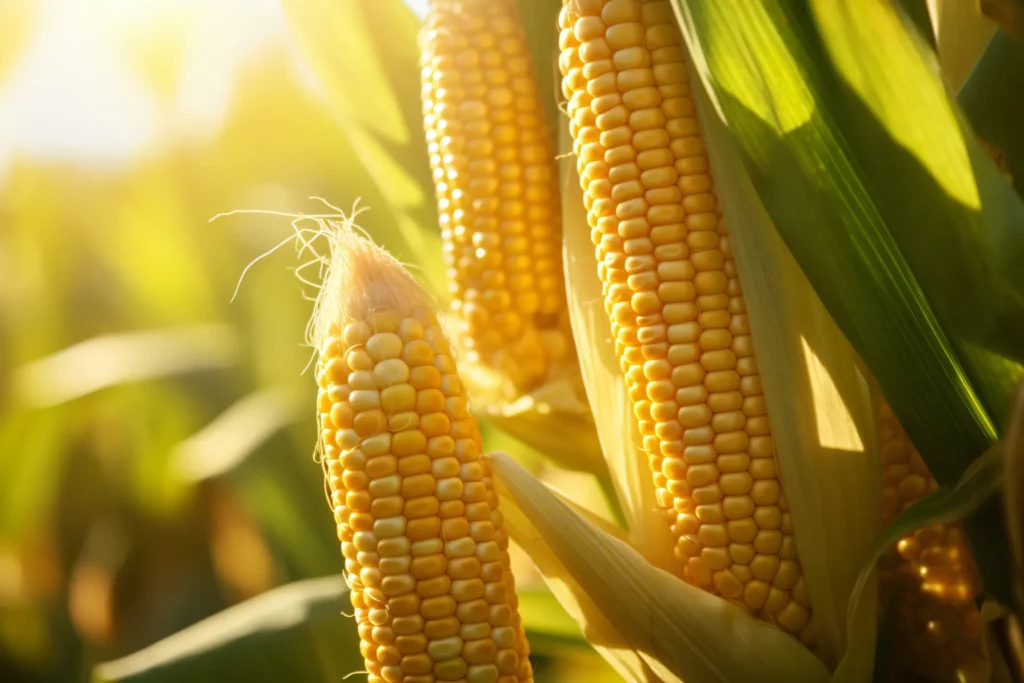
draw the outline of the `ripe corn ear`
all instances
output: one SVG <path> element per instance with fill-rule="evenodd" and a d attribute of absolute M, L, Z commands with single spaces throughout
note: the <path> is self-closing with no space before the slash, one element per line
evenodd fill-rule
<path fill-rule="evenodd" d="M 529 650 L 518 611 L 514 580 L 510 570 L 507 537 L 487 463 L 482 459 L 479 426 L 467 409 L 467 397 L 448 343 L 422 289 L 401 266 L 378 248 L 345 229 L 341 231 L 314 325 L 319 352 L 317 412 L 321 429 L 320 446 L 369 682 L 432 683 L 436 681 L 463 681 L 467 683 L 518 683 L 532 680 Z"/>
<path fill-rule="evenodd" d="M 813 646 L 816 642 L 809 597 L 793 540 L 793 526 L 779 482 L 773 443 L 742 294 L 724 220 L 721 215 L 689 85 L 682 40 L 669 2 L 630 0 L 566 0 L 560 18 L 560 65 L 578 168 L 613 334 L 660 502 L 671 521 L 682 578 L 734 602 Z"/>
<path fill-rule="evenodd" d="M 422 36 L 422 96 L 425 127 L 438 204 L 452 304 L 454 338 L 466 351 L 467 363 L 495 370 L 506 382 L 510 399 L 533 389 L 558 376 L 579 376 L 567 315 L 561 252 L 561 216 L 553 147 L 533 73 L 533 67 L 515 0 L 434 0 Z"/>
<path fill-rule="evenodd" d="M 976 569 L 959 524 L 937 524 L 916 531 L 902 538 L 880 562 L 880 583 L 884 598 L 892 603 L 896 611 L 896 628 L 893 666 L 900 675 L 917 674 L 935 682 L 976 680 L 970 676 L 984 657 L 981 639 L 981 616 L 973 601 L 980 587 Z M 887 525 L 906 508 L 938 488 L 926 465 L 887 405 L 882 404 L 879 423 L 882 444 L 883 502 L 882 521 Z"/>

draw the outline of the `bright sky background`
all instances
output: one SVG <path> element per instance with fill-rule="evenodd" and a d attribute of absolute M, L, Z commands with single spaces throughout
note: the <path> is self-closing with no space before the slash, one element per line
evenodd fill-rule
<path fill-rule="evenodd" d="M 0 176 L 6 166 L 11 152 L 92 165 L 117 166 L 136 155 L 153 149 L 160 131 L 187 130 L 194 136 L 217 131 L 230 102 L 234 74 L 239 64 L 270 40 L 288 40 L 285 19 L 278 0 L 40 0 L 40 14 L 32 36 L 9 78 L 0 89 Z M 182 78 L 168 112 L 144 87 L 126 59 L 126 35 L 171 21 L 183 22 L 187 36 Z M 422 17 L 428 0 L 405 0 Z"/>

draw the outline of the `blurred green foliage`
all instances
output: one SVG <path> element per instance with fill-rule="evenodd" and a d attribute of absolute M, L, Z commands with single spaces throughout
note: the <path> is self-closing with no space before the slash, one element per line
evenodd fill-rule
<path fill-rule="evenodd" d="M 312 353 L 302 342 L 313 293 L 290 272 L 301 263 L 283 249 L 249 272 L 234 303 L 229 302 L 244 266 L 291 234 L 287 217 L 241 214 L 209 222 L 215 214 L 242 208 L 320 214 L 325 208 L 307 198 L 321 196 L 347 210 L 361 198 L 360 225 L 404 262 L 440 262 L 429 187 L 411 208 L 382 190 L 361 159 L 368 143 L 336 117 L 331 102 L 314 90 L 281 33 L 251 54 L 235 75 L 228 112 L 212 136 L 175 128 L 169 115 L 187 54 L 188 13 L 169 21 L 148 21 L 126 36 L 119 53 L 159 106 L 158 143 L 123 166 L 52 161 L 29 155 L 0 155 L 7 174 L 0 176 L 0 681 L 88 681 L 94 664 L 127 655 L 240 601 L 289 582 L 336 574 L 342 565 L 318 466 L 314 461 L 313 380 L 303 373 Z M 0 22 L 0 90 L 18 66 L 16 46 L 31 45 L 32 16 L 42 3 L 3 4 Z M 606 669 L 574 632 L 565 661 L 605 676 Z M 550 650 L 537 680 L 559 680 L 558 649 Z M 351 627 L 334 609 L 327 633 Z M 506 437 L 487 432 L 492 447 L 508 446 Z M 420 144 L 416 128 L 406 142 Z"/>

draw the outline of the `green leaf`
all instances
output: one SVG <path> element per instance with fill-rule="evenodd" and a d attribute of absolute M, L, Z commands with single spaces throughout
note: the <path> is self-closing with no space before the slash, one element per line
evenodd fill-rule
<path fill-rule="evenodd" d="M 890 683 L 889 673 L 892 669 L 892 663 L 896 654 L 896 629 L 898 614 L 895 604 L 889 600 L 885 605 L 879 620 L 876 651 L 873 673 L 871 680 L 875 683 Z"/>
<path fill-rule="evenodd" d="M 105 335 L 86 340 L 16 369 L 12 376 L 13 396 L 22 404 L 33 407 L 45 407 L 59 405 L 110 387 L 178 374 L 231 367 L 238 362 L 238 341 L 233 329 L 224 324 L 206 324 L 186 327 L 136 331 Z"/>
<path fill-rule="evenodd" d="M 1016 265 L 1024 256 L 1024 203 L 1002 179 L 948 97 L 930 54 L 887 2 L 868 0 L 846 3 L 693 3 L 676 0 L 701 79 L 710 87 L 716 111 L 734 136 L 748 171 L 774 223 L 828 309 L 879 382 L 882 392 L 940 484 L 951 484 L 997 439 L 1022 369 L 1017 361 L 1024 350 L 1024 274 Z M 1012 600 L 1001 512 L 993 502 L 966 526 L 987 591 L 1002 601 Z"/>
<path fill-rule="evenodd" d="M 30 411 L 18 410 L 6 415 L 0 427 L 0 490 L 0 540 L 11 540 L 34 528 L 52 507 L 61 481 L 61 474 L 68 451 L 68 443 L 73 432 L 72 416 L 63 408 L 52 408 L 45 410 Z"/>
<path fill-rule="evenodd" d="M 715 110 L 734 136 L 748 172 L 775 225 L 837 323 L 876 376 L 888 401 L 940 482 L 953 482 L 996 438 L 1018 366 L 998 356 L 999 351 L 1019 357 L 1024 346 L 1024 275 L 1011 265 L 1023 257 L 1024 242 L 1017 221 L 1024 221 L 1024 205 L 1000 179 L 994 166 L 962 126 L 924 47 L 889 4 L 874 0 L 845 3 L 785 3 L 774 1 L 706 3 L 675 0 L 699 74 L 711 92 Z"/>
<path fill-rule="evenodd" d="M 189 680 L 197 683 L 231 680 L 264 681 L 292 680 L 313 683 L 320 681 L 339 681 L 349 673 L 363 668 L 354 621 L 340 617 L 340 612 L 351 609 L 344 580 L 334 576 L 294 583 L 274 590 L 221 612 L 122 659 L 99 665 L 94 672 L 95 682 L 134 681 L 152 683 Z"/>
<path fill-rule="evenodd" d="M 266 535 L 295 568 L 299 576 L 317 576 L 333 570 L 338 562 L 338 546 L 329 503 L 324 497 L 322 470 L 311 457 L 303 458 L 306 470 L 296 469 L 294 459 L 280 458 L 281 454 L 268 452 L 247 460 L 244 465 L 230 475 L 247 507 L 265 530 Z"/>
<path fill-rule="evenodd" d="M 884 552 L 900 539 L 916 530 L 930 525 L 960 522 L 981 511 L 992 499 L 1003 484 L 1003 444 L 997 444 L 974 462 L 955 485 L 941 488 L 910 506 L 887 526 L 876 539 L 869 561 L 864 564 L 850 598 L 851 631 L 858 627 L 851 621 L 860 617 L 856 607 L 861 601 L 875 601 L 874 591 L 867 590 L 873 583 L 872 577 L 875 572 L 875 565 Z M 845 659 L 836 671 L 836 677 L 841 676 L 848 663 Z"/>
<path fill-rule="evenodd" d="M 1024 194 L 1024 126 L 1020 125 L 1021 113 L 1024 109 L 1024 44 L 1000 30 L 991 40 L 968 79 L 957 95 L 958 102 L 963 109 L 973 128 L 980 137 L 995 147 L 1003 156 L 1011 174 L 1018 193 Z"/>
<path fill-rule="evenodd" d="M 432 181 L 421 117 L 418 41 L 419 21 L 401 0 L 366 2 L 359 0 L 283 0 L 282 5 L 299 47 L 312 66 L 347 137 L 387 202 L 387 207 L 374 207 L 375 211 L 390 211 L 406 243 L 404 253 L 415 259 L 432 291 L 443 297 L 446 291 L 440 244 Z"/>
<path fill-rule="evenodd" d="M 255 391 L 237 401 L 200 430 L 178 445 L 174 452 L 174 464 L 179 476 L 190 481 L 198 481 L 222 475 L 234 469 L 275 433 L 298 420 L 303 403 L 302 398 L 293 387 L 277 387 Z"/>
<path fill-rule="evenodd" d="M 341 576 L 330 576 L 291 583 L 229 608 L 126 657 L 96 666 L 93 677 L 94 683 L 154 683 L 188 681 L 198 683 L 243 680 L 255 682 L 264 681 L 341 682 L 348 675 L 365 669 L 359 650 L 359 638 L 354 619 L 343 615 L 351 612 L 347 587 Z M 590 651 L 577 626 L 547 590 L 519 590 L 520 609 L 531 645 L 532 657 L 584 654 Z"/>

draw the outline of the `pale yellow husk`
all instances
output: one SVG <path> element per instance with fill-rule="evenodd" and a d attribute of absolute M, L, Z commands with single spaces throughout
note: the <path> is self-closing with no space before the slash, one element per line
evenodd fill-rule
<path fill-rule="evenodd" d="M 514 397 L 508 397 L 504 379 L 500 374 L 480 364 L 466 363 L 465 378 L 475 400 L 474 408 L 479 416 L 485 418 L 514 437 L 545 455 L 556 464 L 564 468 L 591 473 L 605 479 L 608 473 L 601 451 L 590 408 L 578 393 L 571 376 L 555 378 L 527 393 Z"/>
<path fill-rule="evenodd" d="M 647 562 L 622 535 L 610 533 L 572 510 L 554 493 L 519 467 L 510 456 L 500 453 L 488 457 L 496 476 L 506 526 L 515 541 L 527 549 L 561 603 L 579 621 L 588 640 L 628 681 L 678 683 L 791 682 L 795 683 L 828 681 L 828 669 L 794 638 L 775 627 L 751 617 L 735 605 L 688 584 Z"/>

